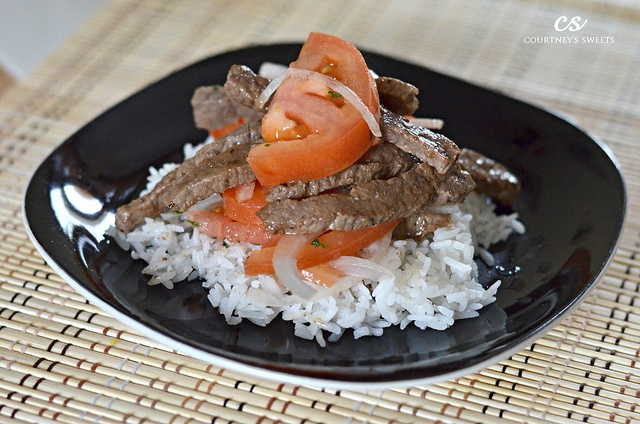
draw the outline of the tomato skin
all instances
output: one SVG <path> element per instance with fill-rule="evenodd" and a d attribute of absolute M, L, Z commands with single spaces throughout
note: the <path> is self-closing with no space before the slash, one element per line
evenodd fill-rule
<path fill-rule="evenodd" d="M 276 91 L 267 112 L 262 121 L 262 133 L 265 143 L 252 148 L 247 160 L 261 184 L 269 186 L 297 180 L 309 181 L 332 175 L 350 166 L 365 153 L 372 144 L 371 132 L 366 122 L 355 106 L 346 102 L 322 83 L 297 77 L 288 76 Z M 294 68 L 318 72 L 334 78 L 354 91 L 375 116 L 379 116 L 379 100 L 375 83 L 361 54 L 353 45 L 336 37 L 312 32 L 302 48 L 298 59 L 289 66 Z"/>
<path fill-rule="evenodd" d="M 185 213 L 187 218 L 191 221 L 196 223 L 199 231 L 204 234 L 221 240 L 225 239 L 231 242 L 245 242 L 262 245 L 265 249 L 275 245 L 281 236 L 269 234 L 262 225 L 239 222 L 235 221 L 224 215 L 222 208 L 218 208 L 210 211 L 189 211 Z"/>
<path fill-rule="evenodd" d="M 358 251 L 370 245 L 384 236 L 394 229 L 400 221 L 396 220 L 383 223 L 373 227 L 350 231 L 329 231 L 319 236 L 316 241 L 305 246 L 298 255 L 297 265 L 300 270 L 329 262 L 342 256 L 351 256 L 356 255 Z M 245 274 L 249 275 L 268 274 L 274 274 L 272 260 L 274 247 L 264 247 L 259 250 L 253 251 L 245 261 Z"/>

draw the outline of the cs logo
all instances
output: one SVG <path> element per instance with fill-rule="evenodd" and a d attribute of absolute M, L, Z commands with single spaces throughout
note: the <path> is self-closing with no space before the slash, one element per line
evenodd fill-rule
<path fill-rule="evenodd" d="M 580 30 L 587 24 L 587 19 L 582 20 L 581 16 L 575 16 L 570 19 L 565 16 L 561 16 L 554 22 L 554 29 L 559 32 L 562 32 L 567 30 L 571 32 L 575 32 Z"/>

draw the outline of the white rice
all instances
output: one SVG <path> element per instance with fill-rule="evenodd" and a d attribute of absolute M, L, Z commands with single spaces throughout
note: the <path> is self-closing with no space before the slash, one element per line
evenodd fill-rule
<path fill-rule="evenodd" d="M 156 219 L 149 219 L 126 235 L 111 228 L 109 232 L 123 249 L 130 250 L 133 258 L 144 260 L 149 265 L 142 271 L 150 276 L 149 285 L 161 284 L 170 290 L 175 283 L 197 280 L 208 290 L 208 299 L 229 324 L 237 324 L 246 319 L 263 327 L 278 316 L 293 323 L 296 335 L 306 339 L 314 339 L 321 345 L 338 340 L 347 329 L 352 329 L 354 338 L 382 335 L 385 328 L 395 325 L 443 330 L 453 325 L 456 319 L 474 318 L 482 307 L 493 302 L 500 282 L 496 282 L 486 289 L 477 282 L 478 272 L 474 257 L 478 256 L 493 266 L 493 260 L 488 250 L 491 245 L 504 240 L 513 232 L 523 233 L 525 229 L 516 214 L 497 216 L 492 203 L 481 195 L 472 192 L 461 206 L 452 213 L 454 226 L 436 230 L 433 235 L 419 242 L 412 240 L 393 241 L 379 262 L 366 261 L 368 274 L 351 287 L 329 296 L 309 301 L 287 294 L 272 276 L 247 277 L 244 273 L 244 259 L 259 246 L 243 243 L 230 243 L 203 235 L 180 214 L 166 213 Z M 178 165 L 166 164 L 161 169 L 150 169 L 148 191 L 165 174 Z M 363 263 L 363 259 L 341 258 L 345 263 L 356 268 Z M 189 145 L 185 149 L 185 157 L 193 155 L 197 149 Z"/>

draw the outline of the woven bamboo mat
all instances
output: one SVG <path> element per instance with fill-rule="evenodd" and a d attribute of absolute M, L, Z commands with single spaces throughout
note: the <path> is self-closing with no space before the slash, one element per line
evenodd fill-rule
<path fill-rule="evenodd" d="M 355 422 L 379 423 L 448 422 L 549 422 L 628 423 L 640 421 L 640 253 L 640 151 L 637 147 L 640 129 L 640 7 L 630 1 L 571 0 L 494 2 L 373 1 L 155 1 L 117 0 L 110 3 L 30 77 L 0 97 L 0 422 L 192 423 Z M 598 287 L 575 312 L 545 336 L 513 356 L 474 375 L 430 386 L 360 393 L 280 384 L 234 373 L 185 356 L 134 332 L 86 301 L 48 267 L 30 242 L 22 223 L 21 200 L 30 175 L 51 150 L 93 117 L 151 82 L 200 58 L 252 43 L 304 40 L 310 29 L 335 34 L 366 48 L 421 64 L 571 115 L 588 130 L 599 135 L 618 156 L 630 197 L 626 227 L 615 258 Z M 612 37 L 609 43 L 549 43 L 529 38 L 558 35 L 552 25 L 561 16 L 589 19 L 579 36 Z"/>

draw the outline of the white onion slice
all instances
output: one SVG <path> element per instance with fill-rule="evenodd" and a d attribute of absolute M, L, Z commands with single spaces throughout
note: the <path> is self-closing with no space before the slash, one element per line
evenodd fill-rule
<path fill-rule="evenodd" d="M 382 136 L 378 120 L 355 92 L 339 81 L 324 74 L 312 71 L 294 68 L 288 68 L 286 72 L 278 77 L 272 80 L 259 96 L 258 101 L 259 107 L 263 107 L 269 100 L 272 95 L 277 89 L 286 77 L 296 77 L 321 83 L 325 85 L 335 92 L 341 95 L 348 103 L 352 104 L 361 115 L 369 127 L 372 134 L 376 137 Z"/>
<path fill-rule="evenodd" d="M 393 278 L 393 273 L 388 269 L 370 260 L 351 256 L 343 256 L 330 262 L 329 264 L 348 275 L 356 277 L 379 281 L 384 277 Z"/>
<path fill-rule="evenodd" d="M 391 243 L 392 237 L 392 230 L 384 236 L 378 240 L 374 242 L 368 246 L 360 250 L 359 255 L 365 259 L 370 260 L 378 264 L 388 250 Z"/>
<path fill-rule="evenodd" d="M 260 66 L 258 73 L 259 75 L 272 80 L 280 76 L 288 70 L 288 66 L 283 64 L 265 61 Z"/>
<path fill-rule="evenodd" d="M 451 205 L 447 205 L 430 207 L 423 209 L 423 212 L 431 213 L 448 214 L 452 214 L 460 211 L 460 209 L 459 205 L 455 204 Z"/>
<path fill-rule="evenodd" d="M 434 118 L 428 118 L 408 117 L 407 120 L 413 124 L 418 125 L 431 130 L 441 130 L 444 125 L 444 121 L 440 119 Z"/>
<path fill-rule="evenodd" d="M 317 235 L 284 235 L 278 242 L 275 247 L 272 261 L 275 273 L 281 283 L 293 294 L 299 296 L 304 299 L 310 299 L 317 291 L 309 284 L 300 279 L 297 263 L 297 255 L 303 247 L 314 239 Z"/>
<path fill-rule="evenodd" d="M 246 293 L 247 299 L 256 302 L 261 303 L 267 306 L 280 308 L 307 302 L 314 302 L 324 298 L 337 295 L 342 291 L 347 290 L 361 282 L 363 279 L 352 276 L 343 276 L 336 283 L 329 287 L 319 287 L 315 294 L 308 298 L 303 298 L 297 295 L 285 295 L 279 297 L 271 293 L 267 293 L 264 289 L 249 288 Z"/>
<path fill-rule="evenodd" d="M 255 181 L 253 182 L 239 185 L 237 188 L 235 197 L 237 202 L 241 203 L 246 201 L 252 198 L 254 193 L 255 187 Z"/>
<path fill-rule="evenodd" d="M 319 289 L 314 296 L 313 296 L 308 300 L 312 301 L 316 301 L 327 297 L 336 295 L 345 290 L 349 289 L 362 281 L 362 279 L 357 277 L 347 275 L 339 279 L 336 283 L 329 287 Z"/>
<path fill-rule="evenodd" d="M 273 94 L 284 80 L 288 73 L 284 72 L 277 77 L 272 79 L 265 89 L 262 91 L 257 100 L 257 107 L 261 109 L 265 106 Z"/>

